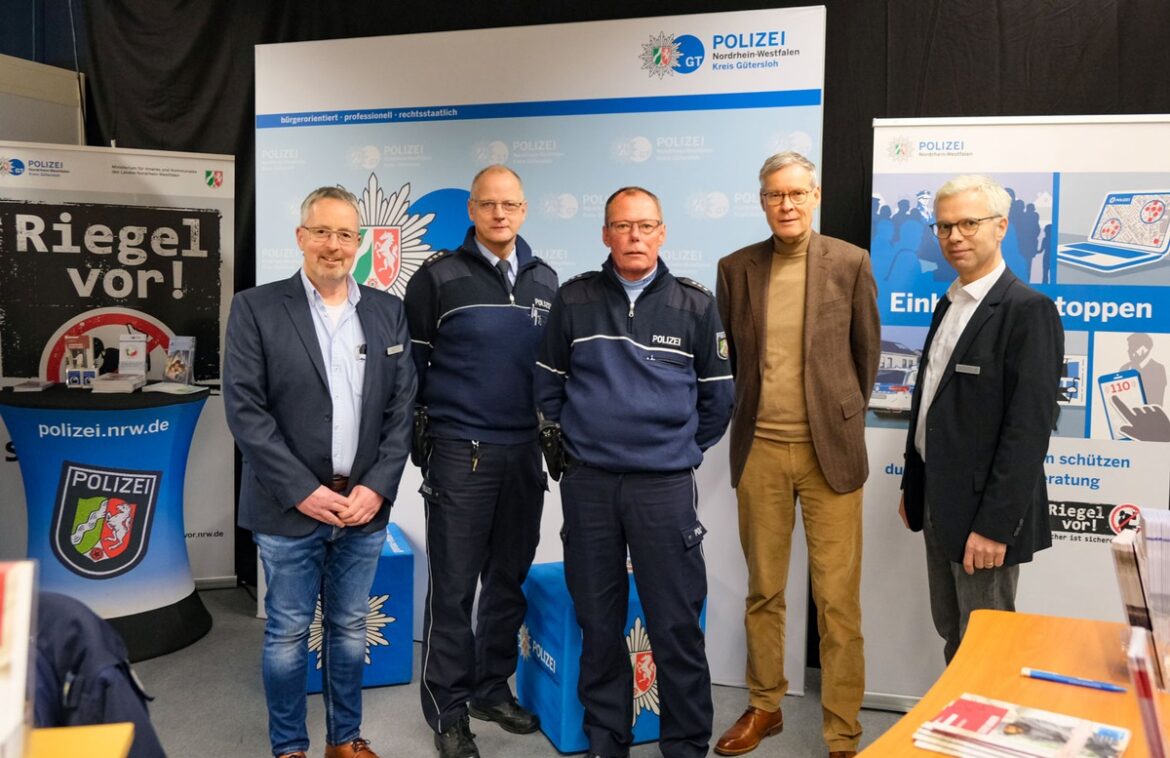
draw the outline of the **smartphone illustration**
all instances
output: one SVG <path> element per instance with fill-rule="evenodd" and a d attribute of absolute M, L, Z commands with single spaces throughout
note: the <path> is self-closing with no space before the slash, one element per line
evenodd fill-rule
<path fill-rule="evenodd" d="M 1132 439 L 1118 430 L 1129 423 L 1118 408 L 1116 403 L 1121 401 L 1128 409 L 1146 405 L 1144 390 L 1139 373 L 1135 368 L 1118 372 L 1101 375 L 1098 379 L 1099 394 L 1101 398 L 1112 439 Z"/>

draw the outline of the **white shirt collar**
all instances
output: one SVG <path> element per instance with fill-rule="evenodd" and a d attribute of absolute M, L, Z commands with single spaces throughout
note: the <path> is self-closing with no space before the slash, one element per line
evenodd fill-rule
<path fill-rule="evenodd" d="M 318 303 L 324 303 L 323 299 L 319 291 L 307 276 L 303 266 L 301 267 L 300 274 L 301 278 L 309 304 L 313 306 Z M 352 274 L 347 274 L 347 298 L 348 302 L 356 307 L 361 298 L 360 288 Z"/>
<path fill-rule="evenodd" d="M 960 290 L 977 303 L 983 299 L 998 280 L 1006 268 L 1006 264 L 1002 259 L 994 270 L 973 282 L 965 285 L 958 279 L 954 280 L 947 290 L 947 297 L 953 304 Z"/>

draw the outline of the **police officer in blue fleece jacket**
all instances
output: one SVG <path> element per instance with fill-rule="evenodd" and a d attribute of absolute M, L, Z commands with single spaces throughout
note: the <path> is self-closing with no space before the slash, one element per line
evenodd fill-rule
<path fill-rule="evenodd" d="M 671 275 L 657 254 L 667 235 L 658 198 L 643 187 L 625 187 L 608 198 L 602 237 L 611 254 L 600 271 L 583 274 L 564 284 L 553 303 L 536 371 L 536 401 L 547 423 L 560 423 L 566 463 L 561 485 L 564 520 L 563 540 L 566 578 L 583 634 L 578 693 L 583 705 L 591 756 L 627 756 L 631 740 L 632 672 L 623 635 L 628 603 L 627 550 L 631 560 L 657 668 L 661 715 L 660 748 L 666 758 L 706 756 L 713 723 L 710 680 L 700 616 L 707 590 L 694 472 L 706 450 L 722 437 L 733 409 L 733 384 L 725 340 L 712 294 L 698 283 Z"/>
<path fill-rule="evenodd" d="M 522 587 L 537 547 L 546 481 L 541 466 L 533 385 L 534 361 L 558 281 L 554 270 L 534 255 L 519 233 L 527 208 L 519 176 L 502 164 L 483 169 L 472 182 L 467 211 L 473 224 L 458 250 L 434 254 L 409 281 L 405 301 L 419 383 L 418 402 L 429 420 L 426 432 L 417 432 L 415 456 L 424 469 L 427 518 L 428 596 L 424 610 L 421 694 L 423 713 L 433 730 L 441 758 L 474 758 L 479 755 L 467 716 L 493 721 L 511 733 L 533 733 L 540 720 L 517 703 L 507 681 L 517 665 L 516 635 L 527 610 Z M 471 613 L 476 587 L 482 583 L 473 635 Z"/>

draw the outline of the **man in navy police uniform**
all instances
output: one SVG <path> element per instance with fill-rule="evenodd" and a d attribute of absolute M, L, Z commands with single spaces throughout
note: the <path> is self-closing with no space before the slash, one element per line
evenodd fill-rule
<path fill-rule="evenodd" d="M 546 481 L 541 466 L 533 388 L 535 355 L 558 283 L 555 271 L 536 256 L 518 233 L 527 213 L 520 177 L 502 164 L 483 168 L 472 182 L 468 210 L 472 225 L 458 250 L 434 254 L 409 280 L 405 300 L 419 380 L 418 403 L 426 412 L 427 432 L 416 432 L 416 460 L 424 467 L 429 585 L 424 617 L 421 681 L 422 708 L 442 758 L 479 756 L 467 716 L 493 721 L 512 733 L 535 732 L 540 720 L 517 703 L 507 681 L 517 665 L 517 633 L 527 610 L 522 587 L 537 547 Z M 470 618 L 477 582 L 482 582 L 474 635 Z"/>
<path fill-rule="evenodd" d="M 700 616 L 707 590 L 694 472 L 706 450 L 723 436 L 733 406 L 733 381 L 714 296 L 698 283 L 671 275 L 657 254 L 667 235 L 658 199 L 646 189 L 626 186 L 607 200 L 602 238 L 611 253 L 599 272 L 586 273 L 564 284 L 554 301 L 537 370 L 537 401 L 546 421 L 560 423 L 567 460 L 561 486 L 564 515 L 563 537 L 566 578 L 583 634 L 578 693 L 583 705 L 591 756 L 627 756 L 631 741 L 632 671 L 623 633 L 628 604 L 627 549 L 630 556 L 657 668 L 661 712 L 660 749 L 667 758 L 706 756 L 713 722 L 710 681 Z"/>

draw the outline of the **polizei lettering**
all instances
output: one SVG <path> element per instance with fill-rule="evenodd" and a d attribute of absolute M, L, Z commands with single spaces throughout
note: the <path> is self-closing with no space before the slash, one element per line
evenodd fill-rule
<path fill-rule="evenodd" d="M 786 31 L 756 31 L 727 34 L 715 34 L 712 38 L 712 47 L 716 49 L 721 47 L 729 49 L 736 49 L 784 46 Z"/>
<path fill-rule="evenodd" d="M 557 666 L 556 660 L 550 652 L 534 638 L 531 642 L 532 654 L 538 660 L 547 668 L 549 672 L 555 675 Z"/>
<path fill-rule="evenodd" d="M 680 337 L 667 335 L 652 335 L 652 344 L 658 344 L 677 347 L 681 346 L 682 342 Z"/>
<path fill-rule="evenodd" d="M 154 479 L 149 477 L 124 475 L 89 471 L 83 469 L 75 468 L 70 471 L 70 486 L 80 485 L 92 490 L 102 491 L 111 495 L 142 495 L 150 493 Z"/>

